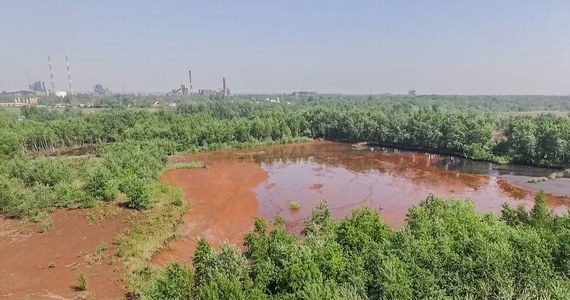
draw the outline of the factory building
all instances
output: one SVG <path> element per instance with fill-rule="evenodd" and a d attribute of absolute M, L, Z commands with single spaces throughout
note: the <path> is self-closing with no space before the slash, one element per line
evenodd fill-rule
<path fill-rule="evenodd" d="M 199 89 L 198 91 L 199 95 L 204 96 L 214 96 L 218 95 L 218 91 L 210 89 Z"/>
<path fill-rule="evenodd" d="M 298 92 L 294 92 L 291 94 L 292 96 L 302 98 L 313 97 L 317 96 L 317 92 L 315 91 L 296 91 Z"/>

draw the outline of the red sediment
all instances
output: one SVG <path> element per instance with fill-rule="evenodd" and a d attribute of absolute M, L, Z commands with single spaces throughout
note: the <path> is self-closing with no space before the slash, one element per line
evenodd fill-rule
<path fill-rule="evenodd" d="M 126 228 L 128 224 L 123 222 L 119 218 L 109 219 L 92 224 L 87 223 L 84 210 L 57 210 L 52 216 L 54 225 L 52 229 L 42 233 L 21 233 L 24 228 L 29 226 L 26 222 L 4 219 L 0 219 L 0 258 L 0 296 L 12 299 L 35 299 L 42 298 L 71 299 L 75 298 L 80 294 L 74 287 L 77 282 L 77 270 L 85 273 L 88 281 L 87 297 L 101 299 L 122 299 L 124 292 L 124 286 L 121 281 L 122 273 L 122 266 L 119 260 L 115 258 L 113 265 L 109 264 L 110 259 L 116 252 L 116 248 L 113 244 L 114 237 Z M 101 243 L 105 243 L 108 248 L 103 252 L 104 256 L 101 262 L 90 261 L 89 256 L 94 254 Z M 55 263 L 55 267 L 50 268 L 51 263 Z"/>
<path fill-rule="evenodd" d="M 256 164 L 251 162 L 216 162 L 203 169 L 180 169 L 170 171 L 164 174 L 161 180 L 166 181 L 171 185 L 180 187 L 184 189 L 187 201 L 192 203 L 192 206 L 185 215 L 185 223 L 180 229 L 183 237 L 174 241 L 169 249 L 158 254 L 153 260 L 153 264 L 163 265 L 174 259 L 189 263 L 199 237 L 203 235 L 210 244 L 217 248 L 219 243 L 227 239 L 231 243 L 242 245 L 244 235 L 253 229 L 254 221 L 253 217 L 257 215 L 259 204 L 252 189 L 267 179 L 267 173 Z"/>
<path fill-rule="evenodd" d="M 323 188 L 324 184 L 312 184 L 314 185 L 310 186 L 310 189 L 315 190 L 321 190 Z"/>

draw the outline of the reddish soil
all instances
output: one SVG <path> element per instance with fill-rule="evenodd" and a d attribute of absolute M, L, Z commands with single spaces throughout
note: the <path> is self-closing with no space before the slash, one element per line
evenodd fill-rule
<path fill-rule="evenodd" d="M 181 169 L 169 171 L 163 175 L 162 179 L 172 185 L 185 189 L 186 200 L 194 204 L 185 215 L 185 223 L 180 229 L 183 237 L 172 243 L 170 249 L 160 253 L 152 260 L 155 265 L 163 265 L 174 259 L 178 259 L 185 262 L 190 262 L 198 239 L 203 235 L 210 244 L 217 248 L 221 242 L 227 239 L 232 244 L 243 245 L 243 236 L 253 228 L 254 222 L 253 217 L 257 215 L 259 204 L 252 189 L 267 179 L 267 173 L 256 164 L 251 162 L 214 162 L 204 169 Z"/>
<path fill-rule="evenodd" d="M 53 229 L 38 233 L 39 224 L 31 224 L 21 221 L 0 218 L 0 294 L 0 298 L 21 299 L 74 299 L 78 298 L 99 299 L 123 299 L 124 287 L 121 281 L 122 274 L 122 267 L 118 259 L 114 258 L 116 251 L 113 241 L 116 235 L 127 227 L 127 223 L 122 222 L 120 216 L 91 224 L 87 221 L 84 210 L 58 210 L 52 215 L 53 223 Z M 87 293 L 78 291 L 74 287 L 77 281 L 77 270 L 83 271 L 87 275 L 88 285 Z M 104 242 L 107 246 L 100 260 L 95 257 L 97 246 Z M 50 268 L 51 262 L 55 263 L 55 267 Z M 114 263 L 110 264 L 111 258 Z"/>

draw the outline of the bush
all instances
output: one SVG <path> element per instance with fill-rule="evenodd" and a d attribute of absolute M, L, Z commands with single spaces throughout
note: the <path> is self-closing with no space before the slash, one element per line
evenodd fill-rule
<path fill-rule="evenodd" d="M 37 183 L 47 185 L 53 186 L 61 182 L 69 182 L 73 173 L 72 163 L 66 159 L 52 159 L 43 157 L 33 160 L 26 157 L 18 157 L 12 161 L 11 168 L 12 176 L 22 179 L 29 187 Z"/>
<path fill-rule="evenodd" d="M 110 201 L 114 200 L 119 191 L 119 180 L 105 167 L 100 165 L 94 168 L 88 176 L 85 183 L 85 190 L 87 194 L 97 200 L 104 201 Z"/>
<path fill-rule="evenodd" d="M 296 210 L 300 209 L 300 204 L 298 202 L 292 201 L 290 203 L 289 201 L 289 206 L 290 210 L 296 211 Z"/>
<path fill-rule="evenodd" d="M 175 261 L 168 265 L 163 273 L 148 287 L 144 290 L 142 299 L 191 299 L 193 292 L 194 273 L 189 268 L 189 267 L 177 261 Z"/>
<path fill-rule="evenodd" d="M 133 178 L 125 182 L 124 190 L 127 197 L 127 205 L 128 207 L 140 210 L 145 210 L 150 208 L 153 200 L 151 197 L 151 189 L 150 182 L 147 180 L 137 178 Z"/>
<path fill-rule="evenodd" d="M 75 184 L 68 182 L 62 182 L 55 185 L 53 189 L 55 194 L 57 198 L 57 207 L 73 208 L 80 207 L 88 208 L 93 206 L 93 199 L 88 196 L 86 192 Z"/>
<path fill-rule="evenodd" d="M 86 274 L 80 271 L 78 271 L 77 274 L 77 279 L 76 286 L 75 286 L 77 290 L 82 291 L 86 291 L 88 287 L 88 283 Z"/>

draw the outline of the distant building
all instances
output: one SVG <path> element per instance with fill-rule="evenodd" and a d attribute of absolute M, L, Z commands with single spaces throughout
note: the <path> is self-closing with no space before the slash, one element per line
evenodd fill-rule
<path fill-rule="evenodd" d="M 38 105 L 37 102 L 38 98 L 37 97 L 23 98 L 17 97 L 19 98 L 15 98 L 13 102 L 5 103 L 0 103 L 0 107 L 19 107 L 32 106 L 34 107 Z"/>
<path fill-rule="evenodd" d="M 36 81 L 30 85 L 29 86 L 30 91 L 34 92 L 38 94 L 47 94 L 47 91 L 45 87 L 45 83 L 42 81 Z"/>
<path fill-rule="evenodd" d="M 216 90 L 206 89 L 201 89 L 197 92 L 199 92 L 199 95 L 204 96 L 214 96 L 218 95 L 218 92 Z"/>
<path fill-rule="evenodd" d="M 109 89 L 110 88 L 105 88 L 100 84 L 96 84 L 94 87 L 94 93 L 98 95 L 105 95 L 109 96 L 113 94 L 112 93 Z"/>
<path fill-rule="evenodd" d="M 189 95 L 189 85 L 187 85 L 181 84 L 180 90 L 182 93 L 182 95 Z"/>
<path fill-rule="evenodd" d="M 409 96 L 416 96 L 416 90 L 409 90 L 408 93 Z"/>
<path fill-rule="evenodd" d="M 56 93 L 55 91 L 55 96 L 62 98 L 66 97 L 67 96 L 67 92 L 63 91 L 57 91 Z"/>
<path fill-rule="evenodd" d="M 296 91 L 298 92 L 293 92 L 291 95 L 295 97 L 303 98 L 308 97 L 314 97 L 318 94 L 317 93 L 316 91 Z"/>

